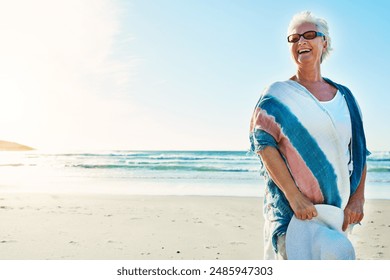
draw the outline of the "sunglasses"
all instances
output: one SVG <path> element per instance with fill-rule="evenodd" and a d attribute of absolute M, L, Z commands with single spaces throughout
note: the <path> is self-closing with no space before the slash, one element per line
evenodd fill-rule
<path fill-rule="evenodd" d="M 295 43 L 299 41 L 301 36 L 305 39 L 307 40 L 311 40 L 319 36 L 323 36 L 325 40 L 325 36 L 323 33 L 315 31 L 308 31 L 301 34 L 292 34 L 287 37 L 288 42 L 291 43 Z"/>

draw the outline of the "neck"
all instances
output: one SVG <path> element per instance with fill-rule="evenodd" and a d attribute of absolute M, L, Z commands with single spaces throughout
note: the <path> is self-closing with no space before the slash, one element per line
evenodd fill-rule
<path fill-rule="evenodd" d="M 322 82 L 323 80 L 321 74 L 320 66 L 318 65 L 319 66 L 309 67 L 311 68 L 305 67 L 298 67 L 295 77 L 297 81 L 306 82 Z"/>

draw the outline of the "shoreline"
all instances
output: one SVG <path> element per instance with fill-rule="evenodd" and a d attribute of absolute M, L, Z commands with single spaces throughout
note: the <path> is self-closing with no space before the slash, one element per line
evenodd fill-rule
<path fill-rule="evenodd" d="M 3 193 L 0 197 L 0 217 L 5 230 L 0 232 L 0 260 L 45 260 L 49 259 L 62 260 L 204 260 L 259 260 L 263 258 L 263 234 L 262 197 L 196 196 L 172 196 L 81 194 Z M 385 216 L 390 208 L 390 200 L 366 200 L 365 216 L 360 227 L 356 226 L 350 238 L 355 247 L 357 259 L 370 260 L 390 260 L 390 218 Z"/>

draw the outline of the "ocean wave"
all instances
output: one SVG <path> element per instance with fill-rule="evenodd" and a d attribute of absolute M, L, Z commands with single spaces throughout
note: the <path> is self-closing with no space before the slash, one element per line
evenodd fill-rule
<path fill-rule="evenodd" d="M 34 167 L 38 166 L 38 164 L 32 163 L 3 163 L 5 164 L 0 164 L 0 167 Z"/>
<path fill-rule="evenodd" d="M 369 156 L 367 157 L 367 161 L 379 161 L 377 162 L 385 161 L 389 161 L 390 163 L 390 151 L 382 151 L 380 152 L 374 152 Z"/>
<path fill-rule="evenodd" d="M 7 164 L 0 164 L 0 167 L 18 167 L 25 166 L 25 164 L 21 163 L 9 163 Z"/>
<path fill-rule="evenodd" d="M 67 167 L 79 168 L 88 169 L 140 169 L 156 171 L 182 171 L 205 172 L 258 172 L 257 168 L 236 168 L 222 167 L 204 166 L 182 165 L 154 165 L 150 166 L 140 165 L 134 165 L 112 164 L 77 164 L 73 165 L 67 165 Z"/>
<path fill-rule="evenodd" d="M 367 161 L 370 162 L 389 162 L 390 164 L 390 158 L 367 158 Z"/>
<path fill-rule="evenodd" d="M 255 159 L 246 155 L 246 152 L 179 152 L 159 152 L 113 152 L 91 153 L 73 153 L 51 154 L 45 154 L 39 156 L 56 157 L 73 157 L 80 158 L 84 157 L 86 158 L 90 157 L 103 158 L 128 158 L 129 160 L 134 159 L 162 160 L 178 160 L 189 161 L 212 160 L 218 160 L 227 161 L 231 160 L 244 161 L 250 161 Z"/>
<path fill-rule="evenodd" d="M 371 172 L 376 172 L 385 173 L 390 172 L 390 166 L 385 166 L 383 167 L 368 167 L 368 170 L 366 171 Z"/>
<path fill-rule="evenodd" d="M 127 170 L 135 170 L 128 175 L 133 174 L 135 176 L 140 173 L 146 173 L 151 176 L 154 171 L 160 174 L 165 171 L 170 174 L 176 172 L 180 173 L 203 172 L 202 175 L 208 172 L 245 173 L 259 172 L 260 165 L 257 157 L 249 155 L 244 151 L 133 151 L 111 150 L 113 151 L 97 152 L 67 153 L 55 153 L 51 154 L 29 153 L 24 156 L 18 154 L 11 157 L 3 157 L 0 162 L 0 168 L 5 168 L 9 167 L 20 168 L 32 166 L 58 168 L 56 169 L 66 168 L 100 170 L 106 169 L 115 172 L 116 169 Z M 374 174 L 390 178 L 390 152 L 373 152 L 368 158 L 368 172 Z"/>

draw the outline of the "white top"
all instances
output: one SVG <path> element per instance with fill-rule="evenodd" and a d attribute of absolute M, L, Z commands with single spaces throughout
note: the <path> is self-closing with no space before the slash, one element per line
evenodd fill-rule
<path fill-rule="evenodd" d="M 310 155 L 304 159 L 294 154 L 296 150 L 291 148 L 278 146 L 286 150 L 285 156 L 287 161 L 292 162 L 288 166 L 295 181 L 301 192 L 313 201 L 323 201 L 323 199 L 333 199 L 337 200 L 338 207 L 344 209 L 348 202 L 350 195 L 350 183 L 348 147 L 349 140 L 346 142 L 342 140 L 343 129 L 339 132 L 340 128 L 339 123 L 336 127 L 337 120 L 340 115 L 336 105 L 336 113 L 329 113 L 335 111 L 330 108 L 328 109 L 303 86 L 295 81 L 290 80 L 283 82 L 276 82 L 269 86 L 263 94 L 263 98 L 271 97 L 283 104 L 287 112 L 293 115 L 295 119 L 286 120 L 286 125 L 293 120 L 299 125 L 303 127 L 307 137 L 313 142 L 312 151 L 307 151 Z M 293 135 L 301 141 L 300 135 L 294 135 L 293 131 L 288 131 L 289 136 L 283 134 L 282 128 L 280 135 L 286 137 L 286 141 L 282 141 L 281 145 L 285 144 L 290 141 L 288 137 Z M 337 102 L 339 96 L 342 102 L 344 98 L 340 92 L 332 102 Z M 334 195 L 337 191 L 340 201 L 328 193 L 330 189 Z M 294 143 L 302 149 L 303 142 L 298 141 Z M 344 112 L 349 112 L 346 105 Z M 318 154 L 318 160 L 313 158 Z M 325 173 L 320 172 L 325 167 Z M 329 180 L 329 186 L 320 184 L 327 184 Z M 316 172 L 316 177 L 312 172 Z M 328 105 L 332 107 L 333 103 Z M 307 165 L 310 164 L 311 168 Z"/>
<path fill-rule="evenodd" d="M 352 169 L 352 165 L 349 146 L 350 146 L 352 136 L 352 132 L 351 121 L 349 111 L 345 100 L 341 93 L 338 90 L 336 94 L 330 101 L 319 101 L 322 105 L 328 112 L 331 117 L 332 117 L 336 130 L 340 137 L 341 142 L 344 148 L 344 159 L 346 163 L 351 175 Z"/>

